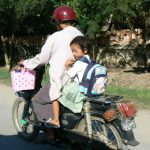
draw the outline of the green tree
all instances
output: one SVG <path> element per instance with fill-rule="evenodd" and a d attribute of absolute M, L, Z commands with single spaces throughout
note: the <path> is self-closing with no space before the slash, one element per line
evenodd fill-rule
<path fill-rule="evenodd" d="M 127 26 L 130 26 L 128 18 L 133 17 L 135 17 L 140 14 L 137 13 L 142 9 L 141 5 L 143 1 L 144 0 L 131 0 L 133 1 L 127 0 L 85 0 L 79 1 L 81 0 L 74 0 L 70 1 L 66 0 L 61 1 L 62 0 L 55 2 L 56 6 L 60 5 L 61 4 L 67 4 L 73 7 L 77 13 L 80 21 L 81 26 L 84 31 L 84 33 L 88 35 L 91 38 L 99 37 L 101 32 L 102 27 L 103 27 L 109 18 L 111 14 L 113 14 L 113 18 L 112 21 L 117 21 L 115 22 L 121 23 Z"/>
<path fill-rule="evenodd" d="M 13 38 L 16 35 L 22 35 L 26 34 L 30 35 L 41 34 L 46 34 L 54 32 L 54 27 L 50 25 L 50 17 L 55 7 L 62 5 L 69 5 L 74 8 L 78 16 L 79 20 L 80 26 L 84 34 L 89 37 L 92 41 L 94 46 L 93 57 L 95 57 L 98 50 L 100 46 L 105 46 L 101 41 L 104 39 L 105 33 L 113 28 L 119 29 L 128 28 L 134 29 L 135 27 L 139 27 L 149 29 L 150 20 L 147 16 L 149 9 L 150 0 L 91 0 L 56 0 L 25 0 L 27 1 L 21 0 L 0 0 L 0 28 L 1 42 L 5 39 L 4 37 L 8 36 Z M 5 45 L 5 43 L 3 41 L 3 45 Z"/>
<path fill-rule="evenodd" d="M 0 19 L 1 17 L 0 22 L 0 35 L 3 47 L 3 49 L 1 49 L 1 53 L 5 54 L 4 55 L 6 66 L 8 68 L 9 68 L 11 59 L 11 51 L 8 51 L 7 48 L 7 43 L 9 43 L 5 37 L 7 35 L 11 36 L 13 38 L 15 28 L 16 24 L 16 17 L 14 9 L 15 3 L 14 5 L 13 0 L 2 0 L 0 3 Z"/>
<path fill-rule="evenodd" d="M 11 57 L 13 45 L 13 42 L 14 36 L 27 34 L 29 35 L 34 34 L 48 34 L 48 32 L 52 32 L 53 28 L 53 27 L 50 26 L 50 16 L 52 13 L 53 6 L 52 3 L 46 0 L 26 0 L 28 1 L 20 0 L 1 0 L 0 3 L 0 18 L 1 16 L 0 23 L 0 35 L 3 47 L 3 49 L 1 49 L 1 55 L 3 52 L 5 60 L 5 61 L 7 68 L 10 68 Z M 10 38 L 9 38 L 9 42 L 7 37 L 12 37 Z"/>
<path fill-rule="evenodd" d="M 142 9 L 142 6 L 143 0 L 110 0 L 81 0 L 71 0 L 73 1 L 63 0 L 64 1 L 58 0 L 60 1 L 55 2 L 56 6 L 60 5 L 61 4 L 66 4 L 71 6 L 74 8 L 78 15 L 81 28 L 83 30 L 84 34 L 88 36 L 92 41 L 94 45 L 94 48 L 93 57 L 95 57 L 95 53 L 97 53 L 97 49 L 99 49 L 101 42 L 100 42 L 106 31 L 110 30 L 113 24 L 114 27 L 119 29 L 124 28 L 134 28 L 135 22 L 134 22 L 136 17 L 139 16 Z"/>
<path fill-rule="evenodd" d="M 18 0 L 18 1 L 15 8 L 16 14 L 17 12 L 17 17 L 21 25 L 25 31 L 29 34 L 47 34 L 48 32 L 52 32 L 50 24 L 50 17 L 52 13 L 53 7 L 53 3 L 48 0 L 25 0 L 27 1 L 22 0 Z"/>

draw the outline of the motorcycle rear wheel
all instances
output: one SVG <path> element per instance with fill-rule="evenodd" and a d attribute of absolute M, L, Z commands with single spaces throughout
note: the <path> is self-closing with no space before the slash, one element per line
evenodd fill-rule
<path fill-rule="evenodd" d="M 92 139 L 94 147 L 92 145 L 93 149 L 99 150 L 98 149 L 99 146 L 99 149 L 103 149 L 120 150 L 127 150 L 127 145 L 126 145 L 123 143 L 118 131 L 117 130 L 112 124 L 106 124 L 104 120 L 103 119 L 103 118 L 92 116 L 91 121 L 92 119 L 92 127 L 93 137 L 93 141 Z M 79 124 L 78 129 L 82 132 L 86 132 L 86 128 L 84 119 L 82 119 Z"/>
<path fill-rule="evenodd" d="M 92 126 L 93 134 L 96 139 L 101 141 L 105 143 L 107 147 L 115 150 L 127 150 L 127 149 L 126 145 L 124 145 L 118 131 L 117 130 L 112 124 L 106 124 L 102 118 L 92 116 Z"/>
<path fill-rule="evenodd" d="M 23 112 L 25 111 L 25 107 L 27 104 L 27 103 L 22 97 L 18 97 L 15 101 L 13 105 L 12 114 L 13 123 L 16 130 L 19 136 L 23 139 L 27 141 L 31 141 L 33 140 L 38 136 L 39 130 L 38 126 L 35 125 L 36 117 L 33 112 L 32 107 L 31 108 L 30 104 L 26 107 L 28 107 L 26 111 L 25 116 L 23 116 L 24 113 Z"/>

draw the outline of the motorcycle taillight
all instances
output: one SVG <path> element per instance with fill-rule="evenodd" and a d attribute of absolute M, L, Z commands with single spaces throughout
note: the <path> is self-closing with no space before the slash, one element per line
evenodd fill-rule
<path fill-rule="evenodd" d="M 110 109 L 106 111 L 103 115 L 103 116 L 105 120 L 110 121 L 116 118 L 116 114 L 117 114 L 115 109 Z"/>
<path fill-rule="evenodd" d="M 133 102 L 123 102 L 119 103 L 119 109 L 120 111 L 124 118 L 125 117 L 135 117 L 137 111 L 136 107 Z"/>

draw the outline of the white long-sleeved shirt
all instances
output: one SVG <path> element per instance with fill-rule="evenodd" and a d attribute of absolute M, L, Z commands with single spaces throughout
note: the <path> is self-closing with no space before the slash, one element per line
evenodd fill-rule
<path fill-rule="evenodd" d="M 34 57 L 30 59 L 25 60 L 23 63 L 26 68 L 33 69 L 40 65 L 47 64 L 49 63 L 50 65 L 49 71 L 50 77 L 50 81 L 51 85 L 49 93 L 51 101 L 52 100 L 54 100 L 60 97 L 61 93 L 60 91 L 64 82 L 63 79 L 65 72 L 65 63 L 67 59 L 72 58 L 73 58 L 72 52 L 70 47 L 70 43 L 74 37 L 75 38 L 77 36 L 82 35 L 82 34 L 79 30 L 72 26 L 69 26 L 60 31 L 55 32 L 55 33 L 48 37 L 45 43 L 42 48 L 41 52 Z"/>
<path fill-rule="evenodd" d="M 81 82 L 85 71 L 88 65 L 88 64 L 82 61 L 78 60 L 74 63 L 73 67 L 71 67 L 68 71 L 67 69 L 66 73 L 69 77 L 70 78 L 74 78 L 75 81 L 79 83 Z M 91 61 L 89 55 L 84 55 L 84 57 L 85 57 L 90 61 Z"/>

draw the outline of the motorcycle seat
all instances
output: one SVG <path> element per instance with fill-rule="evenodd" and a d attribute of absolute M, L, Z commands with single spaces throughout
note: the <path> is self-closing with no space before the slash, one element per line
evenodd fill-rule
<path fill-rule="evenodd" d="M 98 103 L 111 104 L 111 103 L 119 100 L 124 97 L 120 96 L 108 95 L 107 95 L 100 95 L 102 96 L 98 96 L 94 97 L 96 96 L 88 98 L 88 101 L 92 103 Z"/>

